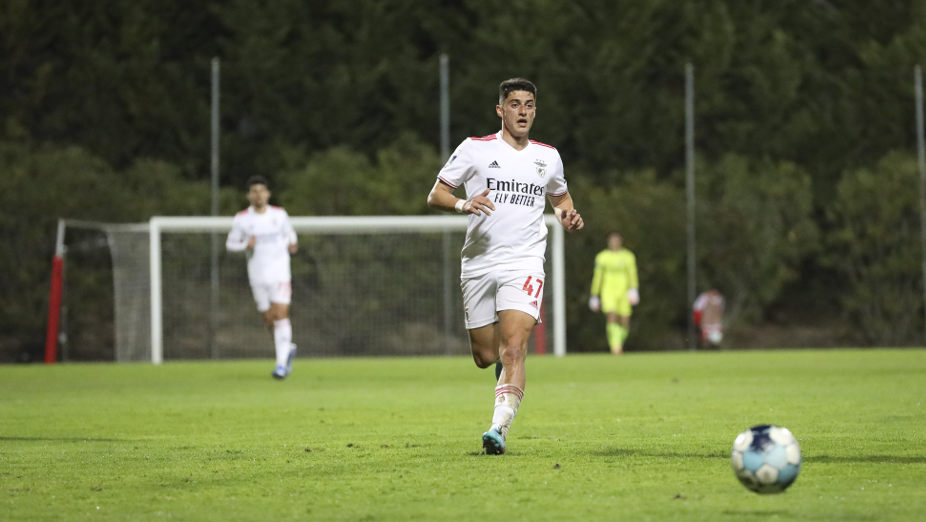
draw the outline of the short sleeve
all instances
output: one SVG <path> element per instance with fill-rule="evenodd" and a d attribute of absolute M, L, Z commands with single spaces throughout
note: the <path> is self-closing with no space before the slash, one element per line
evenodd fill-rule
<path fill-rule="evenodd" d="M 472 172 L 471 150 L 471 139 L 467 138 L 456 149 L 439 172 L 437 177 L 442 181 L 451 187 L 456 188 L 460 186 L 468 179 Z"/>
<path fill-rule="evenodd" d="M 555 160 L 553 163 L 553 168 L 546 187 L 547 193 L 550 196 L 562 196 L 568 193 L 568 187 L 565 179 L 563 163 L 558 151 L 555 155 Z"/>

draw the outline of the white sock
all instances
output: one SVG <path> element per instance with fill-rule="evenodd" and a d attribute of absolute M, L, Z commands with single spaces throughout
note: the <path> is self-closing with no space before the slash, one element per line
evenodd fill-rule
<path fill-rule="evenodd" d="M 518 408 L 523 397 L 523 390 L 512 384 L 499 385 L 495 389 L 495 403 L 492 422 L 492 428 L 501 432 L 504 439 L 507 439 L 507 435 Z"/>
<path fill-rule="evenodd" d="M 274 328 L 273 332 L 275 345 L 276 357 L 276 364 L 279 366 L 286 366 L 291 347 L 292 335 L 291 321 L 287 318 L 273 321 Z"/>

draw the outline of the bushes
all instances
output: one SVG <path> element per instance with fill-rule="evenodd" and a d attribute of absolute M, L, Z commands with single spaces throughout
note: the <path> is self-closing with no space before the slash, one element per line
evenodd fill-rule
<path fill-rule="evenodd" d="M 696 211 L 697 289 L 718 288 L 728 297 L 728 325 L 755 323 L 763 318 L 764 309 L 781 297 L 786 286 L 800 277 L 799 266 L 816 250 L 819 234 L 814 221 L 810 177 L 789 162 L 755 161 L 729 154 L 716 163 L 703 163 L 697 168 Z M 607 174 L 613 183 L 604 188 L 593 186 L 580 174 L 573 173 L 571 191 L 588 224 L 585 232 L 569 239 L 570 336 L 582 347 L 603 346 L 603 320 L 585 310 L 594 254 L 605 247 L 605 236 L 611 229 L 623 232 L 626 246 L 636 253 L 639 271 L 641 303 L 634 311 L 632 348 L 669 349 L 685 347 L 684 337 L 690 305 L 687 293 L 686 222 L 686 198 L 683 184 L 658 180 L 652 171 Z"/>
<path fill-rule="evenodd" d="M 849 323 L 859 344 L 916 344 L 922 332 L 922 278 L 916 162 L 912 156 L 892 152 L 871 169 L 847 170 L 824 208 L 826 220 L 817 225 L 810 176 L 794 163 L 729 154 L 714 162 L 702 161 L 697 170 L 697 230 L 698 290 L 716 286 L 727 296 L 729 325 L 733 330 L 767 322 L 769 310 L 791 305 L 797 315 L 810 310 Z M 44 332 L 49 270 L 58 217 L 117 222 L 141 222 L 156 214 L 207 215 L 211 197 L 206 183 L 184 179 L 175 165 L 142 158 L 120 173 L 79 147 L 37 148 L 15 143 L 0 144 L 0 204 L 11 211 L 0 214 L 0 231 L 9 247 L 0 251 L 0 309 L 7 334 L 0 342 L 0 359 L 39 358 Z M 689 308 L 686 280 L 685 191 L 679 174 L 662 179 L 652 170 L 606 171 L 593 176 L 581 166 L 566 169 L 571 192 L 587 223 L 586 230 L 566 237 L 568 345 L 571 351 L 604 351 L 603 319 L 586 308 L 594 258 L 611 230 L 620 230 L 638 259 L 642 301 L 635 311 L 629 348 L 652 350 L 683 348 Z M 298 215 L 429 214 L 425 199 L 441 163 L 433 148 L 406 135 L 371 157 L 343 146 L 307 158 L 291 150 L 288 171 L 268 174 L 274 189 L 274 200 Z M 70 282 L 90 290 L 91 299 L 108 300 L 108 260 L 96 259 L 100 271 Z M 242 188 L 226 187 L 221 192 L 221 213 L 228 216 L 246 205 Z M 827 287 L 822 287 L 807 278 L 828 273 Z M 109 305 L 88 303 L 89 310 L 105 310 Z M 762 344 L 746 337 L 742 345 Z"/>
<path fill-rule="evenodd" d="M 919 184 L 915 157 L 902 153 L 891 153 L 871 169 L 858 169 L 845 172 L 827 209 L 827 216 L 831 231 L 827 239 L 828 248 L 820 260 L 837 272 L 847 286 L 839 293 L 842 313 L 860 343 L 878 345 L 922 344 L 923 294 L 921 265 L 923 258 L 920 223 L 920 209 L 917 197 Z"/>
<path fill-rule="evenodd" d="M 211 191 L 206 183 L 182 179 L 176 167 L 161 161 L 141 159 L 122 172 L 115 171 L 103 160 L 78 147 L 39 147 L 9 142 L 0 145 L 0 204 L 7 210 L 0 215 L 0 234 L 6 245 L 0 252 L 0 312 L 5 333 L 0 339 L 0 360 L 38 359 L 43 347 L 50 273 L 58 219 L 63 218 L 110 222 L 146 222 L 154 214 L 209 214 Z M 94 257 L 101 272 L 87 274 L 87 281 L 73 280 L 74 285 L 93 288 L 112 283 L 107 258 Z M 229 213 L 238 206 L 236 194 L 225 188 L 223 192 L 223 208 Z M 90 299 L 111 299 L 111 292 L 99 288 Z M 98 303 L 89 302 L 84 305 L 90 310 L 111 310 L 111 302 L 101 308 Z"/>

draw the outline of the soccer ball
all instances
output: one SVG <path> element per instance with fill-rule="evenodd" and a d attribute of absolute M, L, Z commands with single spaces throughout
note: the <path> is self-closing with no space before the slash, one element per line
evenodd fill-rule
<path fill-rule="evenodd" d="M 734 441 L 731 458 L 731 466 L 736 476 L 745 487 L 759 494 L 780 493 L 790 486 L 795 480 L 800 470 L 801 462 L 800 446 L 788 428 L 770 425 L 760 425 L 751 428 L 739 434 Z"/>

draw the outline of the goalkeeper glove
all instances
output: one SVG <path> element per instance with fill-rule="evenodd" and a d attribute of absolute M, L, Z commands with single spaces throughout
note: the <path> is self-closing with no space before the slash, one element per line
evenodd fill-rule
<path fill-rule="evenodd" d="M 590 310 L 594 312 L 599 312 L 601 304 L 599 296 L 593 295 L 590 296 L 588 305 Z"/>
<path fill-rule="evenodd" d="M 634 288 L 628 289 L 627 296 L 630 304 L 636 306 L 639 302 L 639 294 L 638 289 Z"/>

